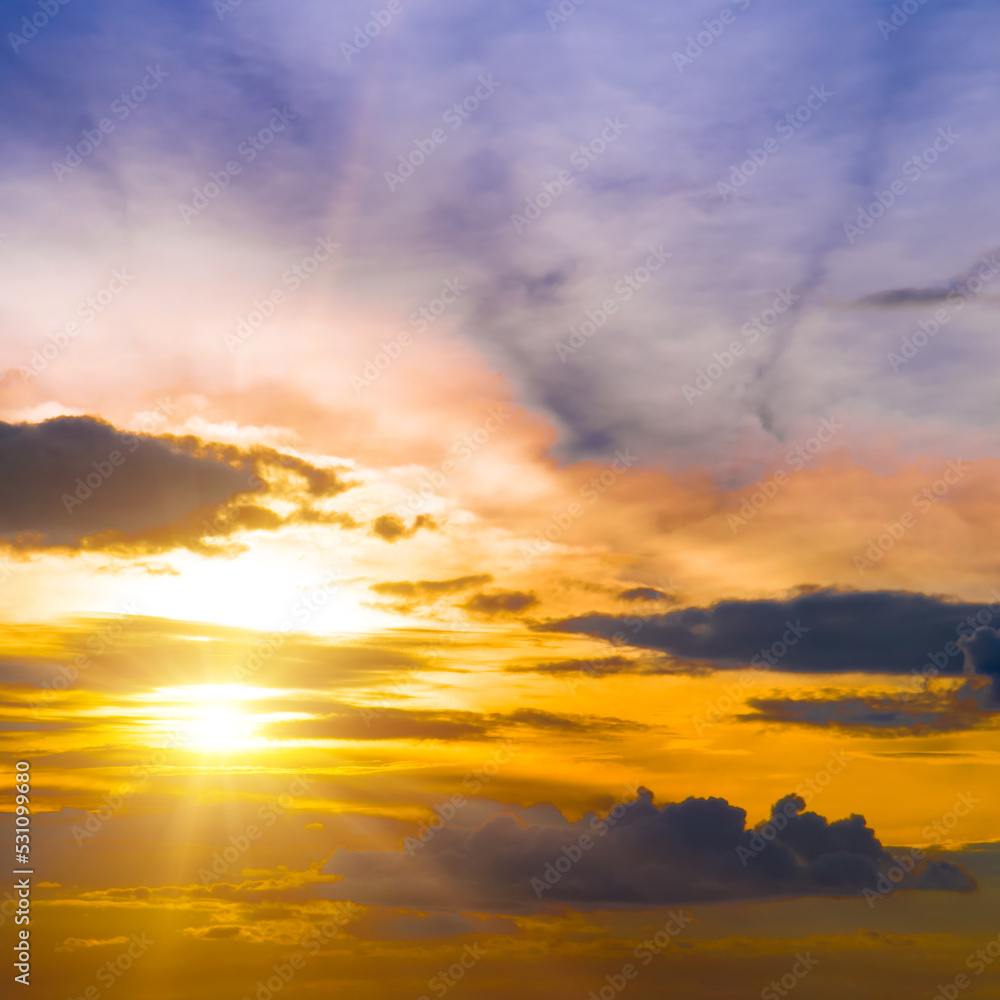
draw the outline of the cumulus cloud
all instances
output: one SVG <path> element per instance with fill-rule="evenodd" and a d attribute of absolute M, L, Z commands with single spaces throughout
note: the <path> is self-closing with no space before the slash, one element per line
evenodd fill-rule
<path fill-rule="evenodd" d="M 833 822 L 806 810 L 804 800 L 792 795 L 776 803 L 768 820 L 748 830 L 745 811 L 720 798 L 691 798 L 657 807 L 648 789 L 640 789 L 636 801 L 619 804 L 603 817 L 591 813 L 574 823 L 561 817 L 528 823 L 512 815 L 500 815 L 477 829 L 443 826 L 417 846 L 405 843 L 399 851 L 336 851 L 323 870 L 342 879 L 334 888 L 334 897 L 362 903 L 448 910 L 532 911 L 556 905 L 583 908 L 674 905 L 807 896 L 855 897 L 875 888 L 880 873 L 894 861 L 859 814 Z M 969 891 L 975 884 L 961 868 L 942 862 L 925 862 L 896 887 Z"/>
<path fill-rule="evenodd" d="M 811 673 L 869 672 L 886 674 L 920 672 L 927 664 L 932 671 L 957 672 L 963 658 L 962 636 L 972 633 L 984 618 L 988 621 L 1000 615 L 1000 603 L 988 606 L 948 601 L 919 593 L 814 590 L 787 600 L 726 601 L 707 608 L 688 608 L 653 617 L 632 618 L 595 614 L 549 623 L 538 628 L 610 638 L 614 637 L 634 647 L 658 650 L 678 659 L 726 670 L 748 664 L 780 671 Z M 990 651 L 992 640 L 988 634 L 975 640 L 982 661 L 994 665 L 1000 662 Z"/>

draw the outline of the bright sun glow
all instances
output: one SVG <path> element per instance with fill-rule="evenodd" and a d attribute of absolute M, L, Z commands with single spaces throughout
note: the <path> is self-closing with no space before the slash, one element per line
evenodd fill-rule
<path fill-rule="evenodd" d="M 215 703 L 199 707 L 183 727 L 187 732 L 187 743 L 193 749 L 207 752 L 224 753 L 243 749 L 254 744 L 253 738 L 256 727 L 254 720 L 232 704 Z"/>
<path fill-rule="evenodd" d="M 267 742 L 258 732 L 266 718 L 247 710 L 249 703 L 277 693 L 271 690 L 238 685 L 192 685 L 157 689 L 140 700 L 155 703 L 161 708 L 153 727 L 171 745 L 204 753 L 228 753 L 262 746 Z"/>

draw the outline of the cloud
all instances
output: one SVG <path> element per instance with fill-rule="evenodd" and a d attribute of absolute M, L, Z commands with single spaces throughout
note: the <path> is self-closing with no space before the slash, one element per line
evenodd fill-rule
<path fill-rule="evenodd" d="M 1000 632 L 991 627 L 983 626 L 976 629 L 973 633 L 965 635 L 958 641 L 965 658 L 965 666 L 967 671 L 992 678 L 992 702 L 1000 706 Z"/>
<path fill-rule="evenodd" d="M 446 580 L 409 582 L 409 581 L 388 582 L 372 585 L 370 589 L 381 595 L 417 600 L 433 601 L 443 596 L 492 582 L 494 578 L 488 574 L 462 576 Z"/>
<path fill-rule="evenodd" d="M 538 599 L 534 594 L 517 591 L 502 591 L 491 594 L 483 593 L 477 593 L 461 606 L 472 613 L 490 617 L 517 613 L 538 604 Z"/>
<path fill-rule="evenodd" d="M 998 708 L 990 705 L 991 693 L 985 679 L 965 683 L 959 690 L 942 691 L 928 690 L 909 695 L 868 696 L 853 698 L 830 697 L 794 698 L 749 698 L 747 704 L 753 711 L 738 717 L 743 721 L 790 724 L 885 736 L 907 733 L 915 735 L 972 730 L 996 723 Z"/>
<path fill-rule="evenodd" d="M 895 289 L 866 295 L 854 301 L 852 305 L 860 307 L 872 307 L 887 308 L 899 306 L 922 305 L 932 304 L 946 300 L 952 289 L 947 286 L 934 288 L 911 288 Z"/>
<path fill-rule="evenodd" d="M 92 939 L 66 938 L 54 951 L 59 952 L 72 952 L 82 949 L 99 948 L 126 945 L 130 942 L 130 938 L 122 936 L 106 939 Z"/>
<path fill-rule="evenodd" d="M 629 601 L 647 601 L 669 599 L 667 594 L 654 588 L 646 587 L 638 587 L 624 591 L 618 595 L 618 600 Z"/>
<path fill-rule="evenodd" d="M 0 535 L 20 547 L 78 546 L 84 538 L 109 531 L 135 536 L 159 530 L 196 513 L 205 512 L 255 488 L 256 480 L 251 481 L 252 467 L 239 468 L 215 457 L 198 457 L 173 449 L 164 441 L 117 431 L 112 425 L 92 417 L 57 417 L 38 424 L 0 424 Z"/>
<path fill-rule="evenodd" d="M 898 591 L 868 592 L 815 590 L 787 600 L 725 601 L 707 608 L 688 608 L 653 617 L 632 618 L 595 614 L 549 623 L 537 628 L 612 638 L 638 648 L 655 649 L 682 660 L 699 662 L 723 670 L 749 664 L 785 672 L 828 673 L 862 672 L 891 674 L 918 671 L 929 664 L 932 671 L 955 672 L 962 659 L 961 634 L 972 634 L 978 621 L 995 619 L 1000 612 L 1000 604 L 988 606 L 947 601 L 937 597 Z M 988 635 L 976 642 L 988 647 L 991 641 Z M 1000 667 L 1000 656 L 987 661 Z"/>
<path fill-rule="evenodd" d="M 370 533 L 388 542 L 394 542 L 402 538 L 409 538 L 421 529 L 435 530 L 439 527 L 433 518 L 427 515 L 418 515 L 408 528 L 402 519 L 395 515 L 382 515 L 375 519 L 371 526 Z"/>
<path fill-rule="evenodd" d="M 641 788 L 635 802 L 617 805 L 603 818 L 591 813 L 574 823 L 561 818 L 529 824 L 504 814 L 473 830 L 443 826 L 416 848 L 405 843 L 400 851 L 336 851 L 322 870 L 343 880 L 334 887 L 334 897 L 361 903 L 445 910 L 532 911 L 554 906 L 582 908 L 691 904 L 806 896 L 855 897 L 874 887 L 880 874 L 893 860 L 859 814 L 832 822 L 805 810 L 804 800 L 792 795 L 774 804 L 767 828 L 746 829 L 746 812 L 720 798 L 693 798 L 656 807 L 650 791 Z M 975 885 L 960 867 L 932 861 L 905 878 L 896 888 L 970 891 Z"/>
<path fill-rule="evenodd" d="M 130 612 L 116 618 L 89 618 L 42 624 L 26 623 L 5 626 L 5 648 L 0 660 L 0 685 L 24 685 L 27 699 L 43 698 L 45 705 L 79 691 L 133 691 L 151 687 L 234 683 L 234 668 L 254 665 L 258 652 L 270 650 L 274 642 L 274 633 L 205 623 L 188 623 Z M 266 659 L 267 680 L 277 688 L 320 690 L 365 687 L 398 680 L 409 672 L 429 668 L 430 662 L 401 648 L 400 633 L 389 631 L 344 645 L 339 639 L 291 632 Z M 195 645 L 199 655 L 191 656 Z"/>
<path fill-rule="evenodd" d="M 527 665 L 515 664 L 506 667 L 504 672 L 517 673 L 537 673 L 555 676 L 585 674 L 595 677 L 602 677 L 628 673 L 650 673 L 661 672 L 646 660 L 629 658 L 621 656 L 613 656 L 590 659 L 572 659 Z"/>
<path fill-rule="evenodd" d="M 516 728 L 574 736 L 584 736 L 642 731 L 649 728 L 645 724 L 609 717 L 557 714 L 535 709 L 521 709 L 508 713 L 480 713 L 468 711 L 449 711 L 417 710 L 372 706 L 339 704 L 334 710 L 308 719 L 288 720 L 271 723 L 267 728 L 269 737 L 284 739 L 401 740 L 428 740 L 479 741 L 494 740 Z"/>
<path fill-rule="evenodd" d="M 348 63 L 336 49 L 351 36 L 335 9 L 316 0 L 301 3 L 293 26 L 279 4 L 243 5 L 221 35 L 212 9 L 140 0 L 141 31 L 103 0 L 94 0 L 86 23 L 69 14 L 45 30 L 61 44 L 34 44 L 11 65 L 11 105 L 2 112 L 10 139 L 5 206 L 13 229 L 62 247 L 68 218 L 96 258 L 125 186 L 142 217 L 163 225 L 235 155 L 242 172 L 176 240 L 191 261 L 192 293 L 149 319 L 152 337 L 181 336 L 175 310 L 196 316 L 249 245 L 280 272 L 290 263 L 288 247 L 316 239 L 315 225 L 356 174 L 350 281 L 342 296 L 404 317 L 432 298 L 446 271 L 470 287 L 449 321 L 530 404 L 550 416 L 566 453 L 592 456 L 625 446 L 681 463 L 731 468 L 729 458 L 769 446 L 839 408 L 861 425 L 926 421 L 993 434 L 991 377 L 997 349 L 968 309 L 949 328 L 955 356 L 965 371 L 960 417 L 951 378 L 915 365 L 899 380 L 869 351 L 911 331 L 887 328 L 894 316 L 858 316 L 858 337 L 847 342 L 829 302 L 853 301 L 868 288 L 920 289 L 950 260 L 972 259 L 991 239 L 991 219 L 980 203 L 996 114 L 980 81 L 992 72 L 997 14 L 989 0 L 926 7 L 887 43 L 879 37 L 870 3 L 846 0 L 835 22 L 824 7 L 783 0 L 746 10 L 692 66 L 678 66 L 688 37 L 702 29 L 703 11 L 636 0 L 625 17 L 587 5 L 556 33 L 534 3 L 473 0 L 461 11 L 411 10 L 395 36 L 379 127 L 362 136 L 354 128 L 368 95 L 365 75 L 386 37 Z M 172 54 L 168 82 L 61 185 L 52 178 L 53 155 L 81 141 L 81 127 L 135 82 L 131 68 L 161 58 L 164 45 Z M 445 157 L 434 156 L 388 198 L 383 178 L 413 144 L 413 121 L 433 122 L 491 72 L 501 86 L 449 139 Z M 747 352 L 706 399 L 689 405 L 682 392 L 744 326 L 770 308 L 778 289 L 795 290 L 794 308 L 746 344 Z M 843 228 L 900 176 L 905 157 L 921 153 L 945 125 L 962 137 L 853 243 Z M 296 121 L 251 163 L 234 151 L 269 119 L 274 106 L 293 108 Z M 555 347 L 610 298 L 617 311 L 563 364 Z M 261 357 L 242 356 L 250 386 L 285 372 L 257 339 Z M 563 175 L 572 182 L 521 232 L 512 222 Z M 642 285 L 632 276 L 664 241 L 674 256 Z M 218 386 L 219 366 L 208 351 L 185 361 L 208 386 Z M 47 342 L 36 320 L 18 345 L 25 362 Z M 962 66 L 940 60 L 940 38 L 962 38 Z M 174 288 L 141 262 L 144 284 L 165 296 Z M 307 386 L 315 373 L 302 364 L 285 375 Z M 901 87 L 915 60 L 935 69 Z M 220 91 L 211 107 L 191 103 L 209 85 Z M 219 316 L 244 314 L 242 298 L 233 295 Z M 65 57 L 81 37 L 95 59 Z M 746 156 L 766 144 L 777 151 L 760 164 Z M 805 104 L 819 87 L 832 95 L 811 111 Z M 788 46 L 778 28 L 794 22 L 796 45 Z M 370 347 L 376 351 L 386 332 L 372 322 Z M 609 143 L 608 119 L 625 127 Z M 142 168 L 152 161 L 165 165 L 155 178 Z M 801 107 L 803 119 L 789 129 L 786 117 Z M 600 64 L 577 54 L 600 50 Z"/>
<path fill-rule="evenodd" d="M 298 456 L 278 451 L 264 445 L 243 446 L 204 440 L 193 435 L 161 435 L 155 439 L 168 443 L 173 449 L 198 458 L 224 462 L 241 467 L 250 465 L 259 478 L 266 481 L 272 489 L 280 489 L 284 492 L 288 484 L 285 480 L 298 480 L 312 497 L 321 498 L 334 497 L 358 484 L 346 477 L 348 470 L 343 467 L 319 467 Z"/>
<path fill-rule="evenodd" d="M 211 925 L 197 928 L 191 927 L 185 928 L 180 932 L 186 936 L 201 940 L 230 940 L 239 938 L 243 936 L 243 927 L 236 925 Z"/>
<path fill-rule="evenodd" d="M 560 715 L 536 709 L 520 709 L 509 714 L 490 716 L 499 724 L 508 724 L 519 725 L 541 730 L 552 730 L 566 733 L 589 734 L 616 732 L 641 731 L 649 729 L 646 724 L 609 717 L 566 715 Z"/>
<path fill-rule="evenodd" d="M 914 288 L 898 288 L 869 294 L 854 300 L 851 305 L 858 307 L 888 308 L 927 305 L 947 301 L 958 308 L 963 308 L 967 299 L 979 293 L 985 284 L 996 277 L 998 249 L 982 256 L 973 268 L 951 279 L 943 285 Z"/>
<path fill-rule="evenodd" d="M 336 496 L 354 484 L 342 478 L 340 469 L 321 469 L 298 457 L 263 447 L 245 448 L 205 441 L 192 436 L 151 436 L 120 431 L 101 419 L 86 416 L 53 418 L 37 424 L 0 424 L 0 539 L 19 550 L 54 548 L 102 550 L 125 556 L 185 547 L 210 555 L 228 551 L 218 544 L 243 531 L 270 531 L 292 523 L 334 523 L 344 527 L 356 526 L 349 516 L 315 509 L 313 499 Z M 297 482 L 310 500 L 283 517 L 258 502 L 275 491 L 284 499 L 296 499 L 286 480 Z"/>

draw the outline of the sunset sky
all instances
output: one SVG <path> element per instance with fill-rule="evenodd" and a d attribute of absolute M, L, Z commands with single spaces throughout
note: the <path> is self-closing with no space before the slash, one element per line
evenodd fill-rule
<path fill-rule="evenodd" d="M 988 0 L 721 1 L 493 0 L 300 0 L 3 0 L 0 184 L 0 674 L 3 871 L 14 864 L 15 763 L 31 766 L 31 994 L 45 1000 L 402 1000 L 611 999 L 1000 1000 L 1000 554 L 993 543 L 1000 493 L 997 391 L 1000 242 L 994 205 L 1000 8 Z M 2 876 L 0 938 L 11 969 L 17 875 Z"/>

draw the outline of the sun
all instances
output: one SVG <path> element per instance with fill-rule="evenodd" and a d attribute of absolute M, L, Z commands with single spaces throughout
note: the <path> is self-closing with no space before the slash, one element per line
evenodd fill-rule
<path fill-rule="evenodd" d="M 254 720 L 233 704 L 221 703 L 210 703 L 196 709 L 182 729 L 187 735 L 186 743 L 191 749 L 214 753 L 227 753 L 247 748 L 255 743 L 253 738 L 256 728 Z"/>
<path fill-rule="evenodd" d="M 177 748 L 207 754 L 227 754 L 259 747 L 267 743 L 258 732 L 266 718 L 246 708 L 248 704 L 266 697 L 269 691 L 236 685 L 214 685 L 208 684 L 156 689 L 143 699 L 159 705 L 154 728 L 164 734 L 169 744 Z"/>

